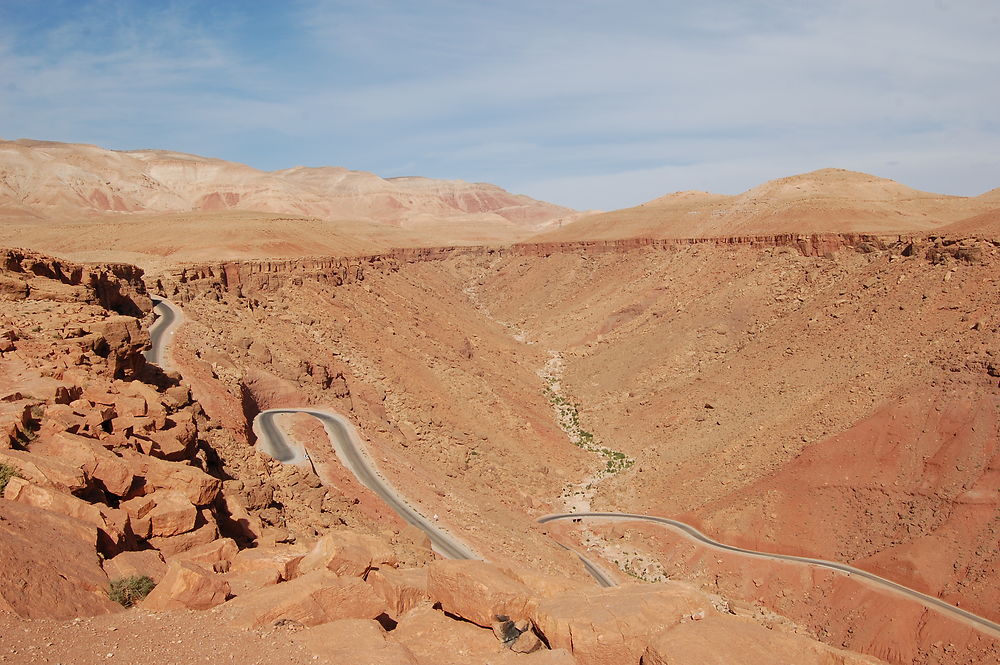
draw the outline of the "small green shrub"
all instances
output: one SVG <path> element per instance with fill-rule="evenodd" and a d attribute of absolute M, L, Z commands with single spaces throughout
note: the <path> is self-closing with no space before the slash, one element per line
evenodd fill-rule
<path fill-rule="evenodd" d="M 18 470 L 14 467 L 7 464 L 0 463 L 0 495 L 2 495 L 9 481 L 13 477 L 20 477 Z"/>
<path fill-rule="evenodd" d="M 127 608 L 132 606 L 147 596 L 153 589 L 156 586 L 152 579 L 147 576 L 132 576 L 128 577 L 120 578 L 111 581 L 108 596 L 111 600 Z"/>

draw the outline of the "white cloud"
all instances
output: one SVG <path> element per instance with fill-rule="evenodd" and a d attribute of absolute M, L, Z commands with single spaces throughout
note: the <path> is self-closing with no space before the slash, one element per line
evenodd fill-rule
<path fill-rule="evenodd" d="M 633 0 L 612 4 L 595 0 L 487 3 L 429 0 L 419 4 L 382 0 L 375 2 L 300 2 L 291 14 L 256 16 L 243 4 L 202 19 L 199 4 L 145 5 L 95 2 L 33 35 L 18 34 L 0 18 L 0 99 L 6 134 L 103 143 L 113 147 L 156 146 L 238 159 L 266 168 L 331 163 L 391 174 L 404 167 L 409 173 L 499 182 L 568 205 L 613 207 L 634 204 L 676 188 L 739 191 L 770 177 L 831 165 L 899 175 L 924 188 L 961 191 L 1000 181 L 996 158 L 1000 96 L 1000 5 L 988 0 L 898 0 L 781 3 L 776 1 L 699 3 Z"/>

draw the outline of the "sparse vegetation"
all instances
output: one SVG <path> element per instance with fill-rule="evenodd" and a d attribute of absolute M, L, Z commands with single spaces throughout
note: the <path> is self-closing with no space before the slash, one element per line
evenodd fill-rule
<path fill-rule="evenodd" d="M 131 607 L 143 599 L 152 591 L 155 586 L 155 582 L 147 576 L 131 576 L 129 577 L 119 578 L 111 581 L 108 596 L 111 600 L 118 603 L 126 608 Z"/>
<path fill-rule="evenodd" d="M 21 477 L 17 469 L 11 465 L 0 463 L 0 495 L 2 495 L 10 479 L 14 477 Z"/>
<path fill-rule="evenodd" d="M 543 393 L 555 410 L 558 423 L 573 444 L 589 452 L 598 454 L 604 457 L 606 461 L 604 472 L 609 475 L 623 471 L 634 465 L 634 460 L 622 452 L 605 447 L 597 442 L 593 433 L 582 429 L 579 416 L 580 405 L 573 402 L 560 394 L 556 377 L 549 375 L 542 375 L 546 383 Z"/>

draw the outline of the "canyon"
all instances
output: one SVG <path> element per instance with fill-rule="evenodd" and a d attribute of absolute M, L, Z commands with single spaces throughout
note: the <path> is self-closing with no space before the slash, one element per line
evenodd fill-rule
<path fill-rule="evenodd" d="M 994 192 L 967 198 L 927 194 L 868 175 L 828 170 L 768 183 L 736 197 L 681 192 L 630 210 L 584 214 L 478 186 L 391 180 L 327 169 L 264 173 L 171 152 L 112 153 L 95 147 L 5 142 L 3 223 L 4 263 L 0 272 L 3 462 L 19 470 L 4 491 L 0 560 L 24 575 L 3 577 L 0 649 L 21 662 L 95 662 L 111 651 L 123 659 L 152 651 L 165 663 L 200 657 L 198 642 L 216 641 L 235 654 L 284 662 L 385 662 L 692 663 L 705 661 L 852 663 L 980 663 L 1000 661 L 1000 636 L 850 576 L 712 550 L 652 524 L 590 520 L 537 523 L 545 514 L 594 510 L 662 515 L 691 524 L 714 539 L 749 549 L 841 561 L 996 621 L 1000 546 L 1000 201 Z M 256 451 L 253 420 L 262 410 L 305 406 L 328 409 L 350 418 L 378 469 L 418 507 L 467 542 L 483 561 L 445 560 L 340 464 L 321 425 L 306 415 L 282 415 L 282 427 L 309 453 L 310 465 L 283 465 Z M 184 314 L 164 362 L 145 363 L 153 293 L 169 298 Z M 110 579 L 140 570 L 160 583 L 138 608 L 122 612 L 103 593 Z M 120 205 L 82 191 L 96 165 L 111 170 Z M 601 565 L 619 585 L 599 588 L 574 551 Z M 86 636 L 76 661 L 51 636 Z M 190 637 L 181 648 L 155 634 L 161 624 Z M 169 197 L 136 174 L 172 181 Z M 402 208 L 384 203 L 389 192 L 414 198 Z"/>

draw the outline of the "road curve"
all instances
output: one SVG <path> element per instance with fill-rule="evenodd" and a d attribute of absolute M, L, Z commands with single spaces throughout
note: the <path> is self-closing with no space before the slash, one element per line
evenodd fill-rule
<path fill-rule="evenodd" d="M 162 369 L 168 369 L 166 362 L 166 350 L 182 318 L 180 310 L 172 303 L 162 297 L 150 295 L 157 318 L 149 330 L 151 342 L 151 348 L 144 354 L 147 362 L 159 365 Z"/>
<path fill-rule="evenodd" d="M 995 637 L 1000 635 L 1000 625 L 982 617 L 952 605 L 938 598 L 920 592 L 869 572 L 841 563 L 806 557 L 762 552 L 729 545 L 713 540 L 688 524 L 667 518 L 647 515 L 610 512 L 582 512 L 545 515 L 537 519 L 540 524 L 560 520 L 588 518 L 615 521 L 646 521 L 666 526 L 681 532 L 685 536 L 697 542 L 721 550 L 754 557 L 795 562 L 833 570 L 837 572 L 860 577 L 878 586 L 907 596 L 916 600 L 928 608 L 969 622 L 978 629 L 990 633 Z"/>
<path fill-rule="evenodd" d="M 460 540 L 438 528 L 434 523 L 408 504 L 391 484 L 378 474 L 371 462 L 361 450 L 360 441 L 354 429 L 346 419 L 336 413 L 310 408 L 284 408 L 268 410 L 260 413 L 255 420 L 255 424 L 259 421 L 261 430 L 270 439 L 263 443 L 264 450 L 280 461 L 294 461 L 297 452 L 274 422 L 274 416 L 281 414 L 302 413 L 315 417 L 323 423 L 338 458 L 358 479 L 361 483 L 373 491 L 406 522 L 424 531 L 429 536 L 434 550 L 446 557 L 454 559 L 474 559 L 478 557 Z"/>

